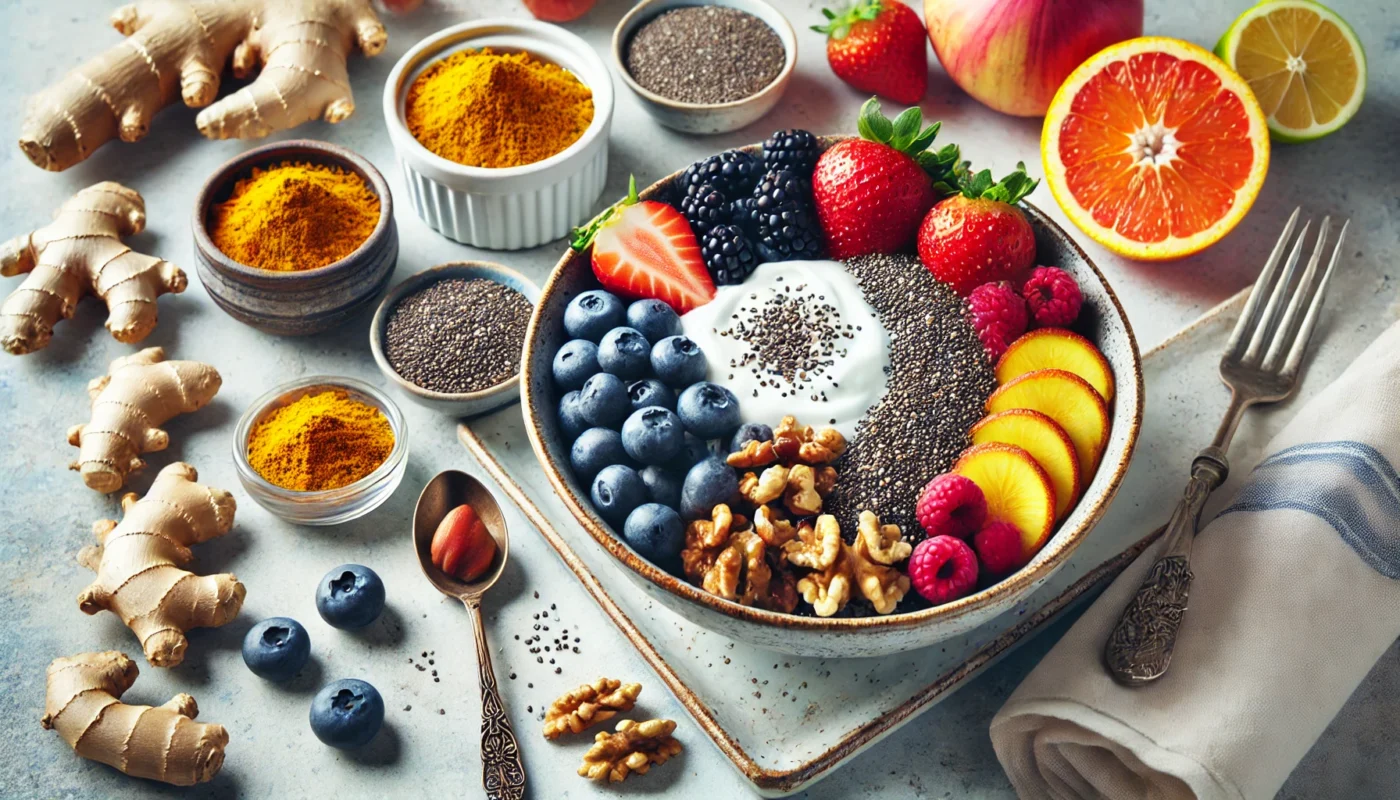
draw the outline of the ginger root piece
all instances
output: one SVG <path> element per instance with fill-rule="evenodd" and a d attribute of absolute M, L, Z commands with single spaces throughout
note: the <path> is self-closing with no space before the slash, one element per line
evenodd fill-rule
<path fill-rule="evenodd" d="M 185 786 L 211 780 L 222 766 L 229 734 L 222 725 L 194 722 L 198 707 L 191 695 L 180 693 L 160 707 L 122 704 L 119 697 L 132 686 L 140 672 L 132 659 L 116 650 L 57 658 L 48 666 L 45 716 L 40 721 L 45 729 L 57 730 L 80 757 L 104 763 L 132 776 Z"/>
<path fill-rule="evenodd" d="M 115 137 L 131 143 L 144 137 L 156 112 L 180 99 L 191 108 L 203 108 L 195 123 L 208 138 L 257 138 L 316 119 L 339 123 L 355 110 L 345 62 L 356 44 L 368 57 L 381 53 L 388 37 L 369 0 L 142 0 L 116 9 L 111 18 L 112 25 L 127 38 L 71 72 L 29 100 L 18 144 L 36 166 L 59 172 L 87 158 L 96 148 Z M 233 75 L 242 80 L 262 68 L 256 80 L 216 103 L 221 73 L 231 58 Z"/>
<path fill-rule="evenodd" d="M 599 732 L 595 738 L 595 744 L 588 750 L 578 771 L 578 775 L 600 782 L 621 782 L 631 773 L 646 774 L 653 764 L 662 764 L 682 751 L 683 747 L 672 735 L 677 723 L 669 720 L 654 719 L 642 722 L 627 720 L 618 723 L 615 733 Z"/>
<path fill-rule="evenodd" d="M 166 449 L 169 435 L 158 427 L 178 414 L 193 412 L 207 405 L 221 387 L 221 375 L 210 365 L 192 361 L 166 361 L 162 348 L 153 347 L 113 360 L 107 374 L 90 382 L 87 388 L 93 404 L 90 422 L 71 427 L 67 435 L 69 443 L 80 448 L 78 458 L 69 468 L 80 472 L 87 487 L 108 494 L 121 487 L 129 473 L 145 466 L 140 454 Z"/>
<path fill-rule="evenodd" d="M 80 609 L 90 616 L 106 609 L 117 614 L 136 635 L 150 664 L 170 668 L 182 662 L 187 645 L 185 631 L 198 627 L 218 627 L 237 616 L 247 591 L 232 573 L 199 577 L 181 568 L 193 559 L 190 546 L 221 536 L 232 528 L 236 502 L 228 492 L 196 483 L 197 471 L 189 464 L 176 462 L 161 470 L 144 499 L 131 492 L 122 497 L 123 521 L 101 520 L 93 526 L 100 544 L 83 549 L 78 561 L 97 573 L 96 579 L 78 597 Z"/>
<path fill-rule="evenodd" d="M 554 701 L 546 712 L 543 730 L 545 738 L 554 739 L 566 733 L 578 733 L 590 726 L 631 710 L 642 688 L 640 683 L 623 683 L 619 680 L 603 677 L 591 684 L 584 684 L 566 693 Z"/>
<path fill-rule="evenodd" d="M 142 195 L 116 182 L 102 182 L 79 191 L 56 211 L 53 223 L 0 244 L 0 276 L 28 275 L 24 281 L 0 306 L 0 342 L 6 351 L 20 356 L 48 345 L 55 323 L 72 316 L 81 297 L 91 293 L 108 305 L 109 315 L 106 326 L 115 338 L 128 344 L 143 340 L 157 323 L 157 298 L 161 293 L 183 293 L 188 283 L 184 272 L 169 262 L 131 250 L 120 239 L 139 233 L 145 228 L 145 207 Z"/>

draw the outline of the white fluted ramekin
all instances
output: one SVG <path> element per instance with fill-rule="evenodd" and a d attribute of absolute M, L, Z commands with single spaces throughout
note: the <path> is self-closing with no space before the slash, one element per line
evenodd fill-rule
<path fill-rule="evenodd" d="M 532 20 L 494 18 L 468 22 L 439 31 L 414 46 L 395 65 L 384 87 L 383 106 L 386 122 L 416 212 L 429 226 L 455 241 L 482 248 L 508 250 L 534 247 L 563 237 L 591 217 L 607 178 L 608 141 L 614 106 L 614 92 L 610 73 L 601 58 L 579 37 L 560 27 Z M 498 169 L 464 166 L 432 153 L 412 136 L 405 122 L 405 99 L 412 82 L 429 64 L 456 51 L 485 47 L 504 52 L 525 51 L 569 70 L 593 92 L 594 119 L 581 137 L 562 152 L 537 163 Z"/>

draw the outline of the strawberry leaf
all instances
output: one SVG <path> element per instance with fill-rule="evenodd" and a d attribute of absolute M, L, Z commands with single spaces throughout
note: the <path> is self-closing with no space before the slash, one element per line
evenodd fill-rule
<path fill-rule="evenodd" d="M 910 142 L 909 152 L 920 153 L 926 150 L 932 143 L 941 128 L 941 122 L 936 121 L 925 128 Z"/>
<path fill-rule="evenodd" d="M 994 182 L 990 170 L 985 169 L 975 175 L 960 181 L 961 192 L 964 196 L 975 199 L 980 198 L 1007 203 L 1014 205 L 1032 192 L 1038 185 L 1040 179 L 1033 179 L 1026 173 L 1024 162 L 1018 162 L 1016 169 L 998 182 Z"/>
<path fill-rule="evenodd" d="M 824 25 L 814 25 L 810 27 L 815 32 L 826 34 L 832 39 L 843 39 L 857 22 L 874 21 L 884 9 L 884 0 L 861 0 L 838 13 L 823 8 L 821 13 L 829 21 Z"/>
<path fill-rule="evenodd" d="M 919 130 L 922 120 L 920 109 L 916 107 L 911 107 L 898 115 L 894 121 L 892 127 L 891 146 L 902 152 L 908 152 L 912 144 L 919 135 Z"/>
<path fill-rule="evenodd" d="M 880 104 L 877 98 L 873 97 L 862 106 L 858 119 L 857 128 L 862 138 L 884 144 L 889 144 L 893 133 L 893 125 L 889 119 L 882 114 Z"/>
<path fill-rule="evenodd" d="M 590 246 L 598 231 L 608 224 L 624 207 L 636 204 L 639 198 L 635 177 L 633 174 L 629 179 L 629 188 L 628 195 L 596 216 L 587 226 L 573 229 L 570 239 L 570 248 L 576 252 L 581 252 Z"/>

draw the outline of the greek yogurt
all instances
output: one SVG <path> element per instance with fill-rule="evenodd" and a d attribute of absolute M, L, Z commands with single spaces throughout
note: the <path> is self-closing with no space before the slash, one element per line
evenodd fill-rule
<path fill-rule="evenodd" d="M 684 333 L 702 347 L 708 359 L 708 379 L 731 389 L 739 398 L 743 421 L 775 424 L 782 416 L 793 415 L 804 424 L 834 426 L 850 439 L 858 422 L 884 393 L 890 361 L 890 338 L 854 279 L 838 261 L 791 261 L 763 264 L 742 284 L 719 287 L 714 300 L 681 316 Z"/>

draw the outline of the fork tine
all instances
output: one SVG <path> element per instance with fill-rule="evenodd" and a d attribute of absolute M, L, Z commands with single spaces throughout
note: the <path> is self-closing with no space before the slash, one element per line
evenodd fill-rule
<path fill-rule="evenodd" d="M 1276 320 L 1285 294 L 1287 294 L 1301 254 L 1310 226 L 1310 221 L 1305 223 L 1289 255 L 1283 275 L 1274 285 L 1267 304 L 1254 329 L 1247 349 L 1240 359 L 1247 364 L 1257 364 L 1266 339 L 1270 334 Z"/>
<path fill-rule="evenodd" d="M 1238 357 L 1239 345 L 1254 324 L 1252 320 L 1271 281 L 1280 259 L 1290 239 L 1302 208 L 1298 206 L 1288 220 L 1282 233 L 1255 283 L 1247 301 L 1225 349 L 1227 355 Z"/>
<path fill-rule="evenodd" d="M 1327 268 L 1323 274 L 1294 342 L 1284 367 L 1284 375 L 1295 375 L 1300 366 L 1310 338 L 1317 321 L 1331 278 L 1343 251 L 1346 233 L 1349 226 L 1349 219 L 1343 225 Z"/>
<path fill-rule="evenodd" d="M 1282 319 L 1272 337 L 1270 345 L 1263 361 L 1263 367 L 1265 371 L 1275 372 L 1294 338 L 1294 324 L 1315 288 L 1314 283 L 1330 231 L 1331 224 L 1329 215 L 1323 219 L 1315 244 L 1314 249 L 1304 273 L 1293 292 L 1287 308 Z"/>

